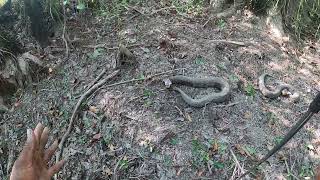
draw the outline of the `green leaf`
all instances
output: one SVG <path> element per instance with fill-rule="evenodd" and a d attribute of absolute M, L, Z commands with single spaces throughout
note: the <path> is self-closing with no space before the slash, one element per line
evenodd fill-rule
<path fill-rule="evenodd" d="M 148 89 L 144 89 L 143 94 L 145 97 L 150 97 L 154 94 L 153 93 L 152 91 Z"/>
<path fill-rule="evenodd" d="M 201 57 L 199 57 L 195 59 L 195 62 L 197 65 L 201 65 L 205 64 L 205 59 Z"/>
<path fill-rule="evenodd" d="M 80 10 L 84 10 L 86 8 L 84 3 L 80 3 L 77 5 L 77 9 Z"/>
<path fill-rule="evenodd" d="M 144 74 L 141 73 L 138 78 L 138 79 L 142 80 L 146 79 L 145 78 Z"/>
<path fill-rule="evenodd" d="M 225 167 L 226 166 L 222 163 L 218 162 L 213 162 L 214 167 L 218 169 L 221 169 Z"/>
<path fill-rule="evenodd" d="M 245 148 L 250 155 L 252 155 L 256 154 L 256 149 L 249 146 L 246 146 Z"/>
<path fill-rule="evenodd" d="M 170 141 L 171 145 L 177 145 L 178 143 L 179 142 L 177 138 L 172 138 Z"/>
<path fill-rule="evenodd" d="M 63 3 L 64 6 L 68 4 L 69 4 L 69 0 L 64 0 Z"/>
<path fill-rule="evenodd" d="M 249 83 L 246 87 L 245 90 L 247 93 L 247 95 L 252 96 L 254 96 L 256 92 L 254 88 L 253 84 Z"/>
<path fill-rule="evenodd" d="M 95 59 L 103 53 L 101 52 L 105 50 L 101 48 L 96 48 L 98 49 L 95 49 L 93 53 L 90 53 L 88 54 L 89 58 L 94 59 Z"/>

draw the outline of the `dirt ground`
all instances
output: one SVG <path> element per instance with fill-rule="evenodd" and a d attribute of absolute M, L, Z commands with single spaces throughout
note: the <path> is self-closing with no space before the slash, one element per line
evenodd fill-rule
<path fill-rule="evenodd" d="M 120 66 L 120 74 L 105 84 L 109 84 L 139 78 L 144 80 L 99 89 L 82 104 L 71 133 L 64 146 L 63 157 L 69 160 L 59 175 L 59 179 L 233 179 L 249 168 L 272 148 L 307 109 L 312 99 L 320 89 L 320 45 L 311 42 L 299 49 L 292 39 L 282 35 L 271 25 L 266 23 L 265 19 L 257 17 L 247 10 L 239 11 L 228 19 L 213 19 L 209 22 L 206 14 L 201 16 L 181 15 L 168 8 L 153 14 L 157 7 L 146 4 L 145 7 L 129 8 L 116 23 L 106 23 L 103 17 L 80 16 L 67 22 L 67 29 L 73 43 L 69 45 L 69 57 L 65 56 L 65 46 L 59 35 L 46 50 L 48 55 L 42 60 L 51 66 L 49 76 L 32 86 L 18 92 L 12 99 L 14 111 L 0 115 L 0 177 L 7 178 L 14 160 L 20 151 L 25 140 L 27 128 L 34 128 L 39 121 L 51 128 L 52 138 L 61 138 L 66 131 L 75 104 L 103 69 L 107 70 L 106 75 L 112 73 L 118 57 L 118 44 L 124 44 L 134 54 L 135 59 Z M 320 131 L 317 121 L 320 115 L 316 115 L 277 155 L 272 157 L 258 169 L 249 179 L 305 179 L 314 177 L 314 170 L 320 163 Z M 187 105 L 178 93 L 165 87 L 163 80 L 173 74 L 181 74 L 192 77 L 205 77 L 214 76 L 221 77 L 228 81 L 232 88 L 231 98 L 226 102 L 217 104 L 212 103 L 202 108 L 194 108 Z M 285 97 L 272 100 L 266 98 L 259 92 L 257 82 L 259 76 L 265 71 L 274 77 L 267 81 L 271 87 L 277 80 L 291 84 L 300 94 L 300 100 L 295 104 Z M 198 90 L 182 87 L 189 93 L 196 97 L 204 94 Z M 237 44 L 216 40 L 230 40 L 245 43 Z M 167 72 L 157 77 L 152 75 Z M 53 67 L 58 64 L 58 68 Z"/>

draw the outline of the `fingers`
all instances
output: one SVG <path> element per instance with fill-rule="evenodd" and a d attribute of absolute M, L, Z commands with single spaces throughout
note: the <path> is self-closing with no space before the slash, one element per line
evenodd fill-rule
<path fill-rule="evenodd" d="M 45 162 L 49 162 L 51 158 L 57 149 L 58 147 L 58 140 L 55 140 L 54 142 L 45 152 L 44 158 Z"/>
<path fill-rule="evenodd" d="M 36 148 L 40 148 L 40 140 L 42 133 L 44 129 L 44 126 L 40 123 L 38 123 L 34 131 L 35 137 L 36 137 L 35 141 L 36 145 Z"/>
<path fill-rule="evenodd" d="M 43 153 L 48 140 L 49 130 L 49 128 L 45 127 L 41 135 L 40 140 L 40 144 L 39 149 L 40 147 L 40 152 Z"/>
<path fill-rule="evenodd" d="M 35 142 L 35 138 L 36 138 L 34 133 L 31 129 L 27 129 L 27 140 L 19 157 L 17 161 L 20 162 L 28 162 L 32 163 L 33 157 L 36 147 Z"/>
<path fill-rule="evenodd" d="M 60 161 L 56 164 L 48 169 L 49 177 L 51 177 L 58 172 L 59 172 L 63 165 L 64 165 L 65 161 L 66 160 L 62 160 Z"/>

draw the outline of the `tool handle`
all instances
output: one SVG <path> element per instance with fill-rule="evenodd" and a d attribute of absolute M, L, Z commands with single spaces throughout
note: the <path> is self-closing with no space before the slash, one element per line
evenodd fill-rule
<path fill-rule="evenodd" d="M 314 113 L 318 113 L 320 110 L 320 93 L 319 91 L 317 95 L 311 103 L 309 107 L 309 110 Z"/>

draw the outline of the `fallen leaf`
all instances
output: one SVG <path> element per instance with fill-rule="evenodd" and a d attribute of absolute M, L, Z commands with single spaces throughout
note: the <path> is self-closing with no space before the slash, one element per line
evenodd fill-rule
<path fill-rule="evenodd" d="M 176 175 L 179 176 L 180 176 L 181 173 L 184 168 L 182 167 L 178 169 Z"/>
<path fill-rule="evenodd" d="M 190 115 L 188 114 L 190 113 L 185 112 L 185 116 L 188 121 L 191 122 L 192 122 L 192 119 Z"/>
<path fill-rule="evenodd" d="M 95 114 L 100 110 L 95 106 L 90 106 L 89 109 L 89 111 L 95 113 Z"/>
<path fill-rule="evenodd" d="M 252 117 L 252 113 L 248 111 L 247 110 L 244 114 L 244 118 L 247 119 L 251 119 Z"/>
<path fill-rule="evenodd" d="M 219 147 L 217 141 L 214 141 L 213 145 L 212 146 L 213 150 L 212 148 L 213 152 L 217 152 Z"/>
<path fill-rule="evenodd" d="M 98 140 L 102 137 L 101 133 L 97 133 L 99 134 L 95 134 L 93 137 L 93 139 Z"/>
<path fill-rule="evenodd" d="M 314 146 L 310 144 L 306 146 L 308 147 L 307 148 L 310 150 L 315 150 Z"/>
<path fill-rule="evenodd" d="M 203 175 L 204 171 L 205 170 L 200 170 L 197 174 L 198 177 L 201 177 Z"/>
<path fill-rule="evenodd" d="M 53 70 L 52 68 L 49 68 L 48 71 L 50 74 L 54 71 Z"/>
<path fill-rule="evenodd" d="M 106 167 L 104 171 L 107 176 L 111 176 L 113 174 L 110 168 L 107 167 L 107 169 Z"/>
<path fill-rule="evenodd" d="M 246 153 L 244 149 L 242 148 L 240 144 L 236 144 L 235 146 L 238 152 L 242 155 L 246 155 Z"/>
<path fill-rule="evenodd" d="M 111 144 L 108 146 L 110 151 L 115 151 L 115 147 Z"/>
<path fill-rule="evenodd" d="M 14 107 L 18 107 L 22 104 L 20 103 L 22 102 L 18 101 L 14 103 Z"/>

